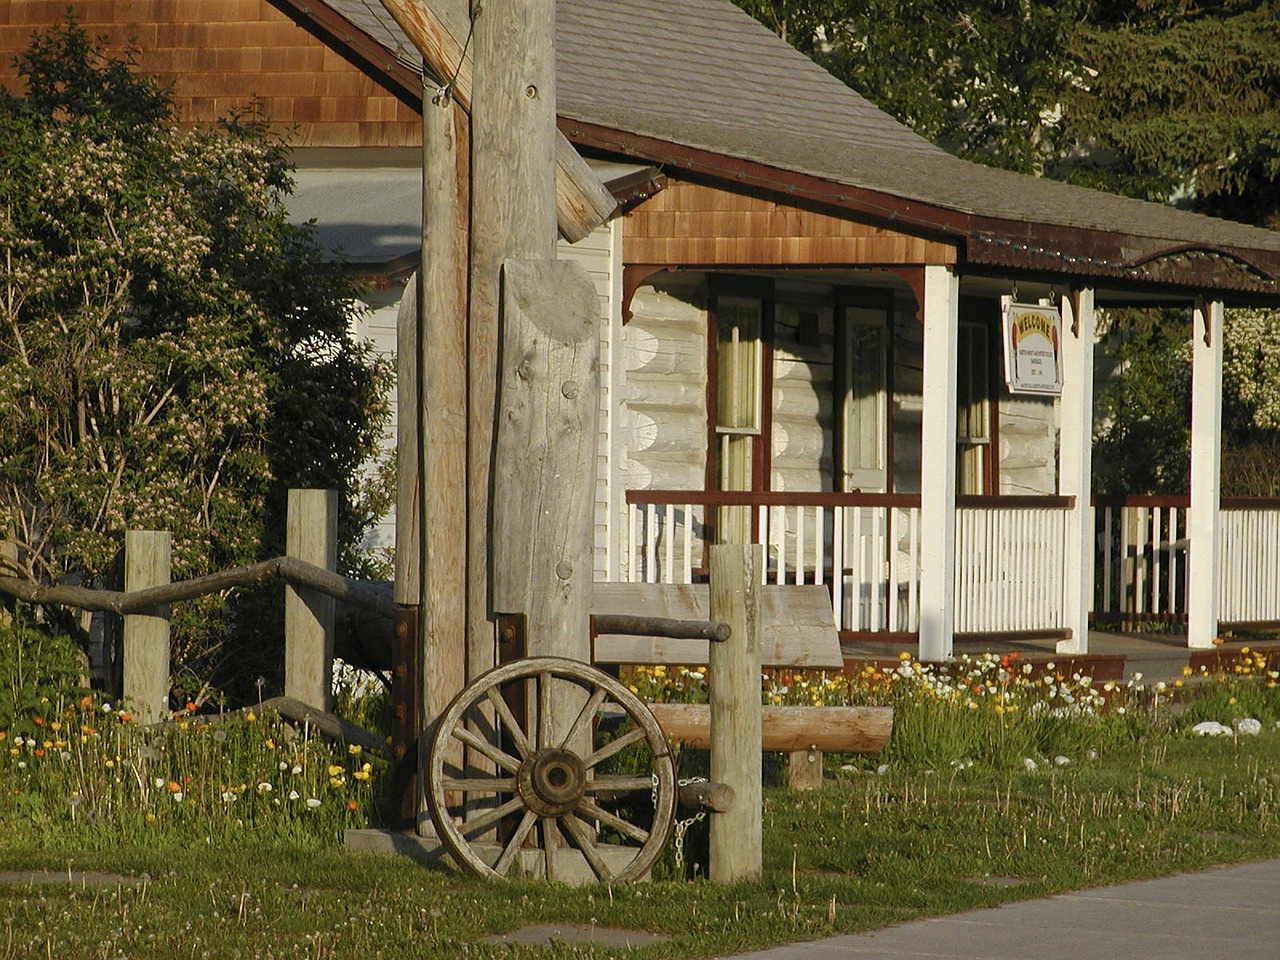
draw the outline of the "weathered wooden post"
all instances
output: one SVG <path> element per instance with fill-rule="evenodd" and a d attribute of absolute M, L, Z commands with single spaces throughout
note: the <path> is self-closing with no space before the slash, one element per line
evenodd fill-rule
<path fill-rule="evenodd" d="M 17 563 L 18 557 L 18 547 L 14 541 L 7 539 L 0 539 L 0 575 L 9 576 L 16 576 L 19 572 Z M 12 623 L 12 617 L 7 607 L 0 606 L 0 625 L 8 625 Z"/>
<path fill-rule="evenodd" d="M 327 711 L 332 706 L 332 668 L 335 606 L 333 598 L 316 590 L 288 585 L 285 590 L 285 695 Z M 338 498 L 336 490 L 288 490 L 286 555 L 332 571 L 336 568 Z"/>
<path fill-rule="evenodd" d="M 710 780 L 732 787 L 735 799 L 732 809 L 710 818 L 709 879 L 722 883 L 758 880 L 762 871 L 762 770 L 761 733 L 762 727 L 759 589 L 763 558 L 762 545 L 714 545 L 710 550 L 710 620 L 728 623 L 732 633 L 727 641 L 709 645 L 708 685 L 711 696 Z"/>
<path fill-rule="evenodd" d="M 141 722 L 155 722 L 162 719 L 168 708 L 170 661 L 170 630 L 168 605 L 162 605 L 144 613 L 126 615 L 123 619 L 123 696 Z M 125 591 L 131 592 L 170 583 L 171 538 L 169 531 L 150 531 L 128 530 L 125 534 Z"/>

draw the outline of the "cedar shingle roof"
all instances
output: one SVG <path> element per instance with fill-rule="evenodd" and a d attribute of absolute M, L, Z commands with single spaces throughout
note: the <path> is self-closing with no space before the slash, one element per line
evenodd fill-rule
<path fill-rule="evenodd" d="M 1280 233 L 976 164 L 953 157 L 909 130 L 767 30 L 727 0 L 557 0 L 557 109 L 564 126 L 582 125 L 579 142 L 604 146 L 601 130 L 619 133 L 616 143 L 660 162 L 668 145 L 711 172 L 722 159 L 747 165 L 747 178 L 865 210 L 882 206 L 887 216 L 957 239 L 968 262 L 1141 281 L 1186 282 L 1186 266 L 1198 263 L 1197 284 L 1280 296 Z M 328 5 L 415 69 L 418 54 L 377 0 L 327 0 Z M 1183 256 L 1178 271 L 1171 271 L 1173 254 Z"/>

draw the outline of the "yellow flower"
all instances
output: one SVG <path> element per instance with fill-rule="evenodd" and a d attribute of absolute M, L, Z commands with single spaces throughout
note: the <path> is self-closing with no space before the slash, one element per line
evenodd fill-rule
<path fill-rule="evenodd" d="M 264 742 L 265 748 L 269 750 L 274 750 L 276 746 L 273 739 L 267 738 Z"/>
<path fill-rule="evenodd" d="M 252 710 L 247 710 L 244 715 L 246 722 L 253 722 L 256 720 L 256 716 Z"/>
<path fill-rule="evenodd" d="M 357 744 L 349 744 L 347 748 L 349 754 L 354 755 L 359 755 L 362 751 L 361 745 Z"/>
<path fill-rule="evenodd" d="M 335 777 L 343 772 L 344 768 L 338 765 L 328 765 L 327 772 L 330 777 Z"/>
<path fill-rule="evenodd" d="M 1192 667 L 1188 664 L 1182 668 L 1182 675 L 1185 677 L 1190 677 L 1194 672 Z"/>
<path fill-rule="evenodd" d="M 363 770 L 354 771 L 352 775 L 355 779 L 362 781 L 368 781 L 371 776 L 370 771 L 361 769 Z"/>
<path fill-rule="evenodd" d="M 329 780 L 330 787 L 339 788 L 343 786 L 344 782 L 343 778 L 339 777 L 331 777 Z"/>

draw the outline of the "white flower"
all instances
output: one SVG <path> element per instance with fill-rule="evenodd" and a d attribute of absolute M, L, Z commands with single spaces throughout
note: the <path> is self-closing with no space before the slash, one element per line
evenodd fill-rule
<path fill-rule="evenodd" d="M 184 795 L 182 791 L 177 791 L 173 795 L 175 802 L 181 803 L 183 799 Z"/>
<path fill-rule="evenodd" d="M 321 805 L 321 800 L 314 798 L 307 798 L 306 803 L 307 808 L 315 809 Z"/>
<path fill-rule="evenodd" d="M 272 791 L 273 787 L 271 783 L 263 781 L 258 784 L 257 788 L 260 793 L 266 793 Z"/>
<path fill-rule="evenodd" d="M 1095 761 L 1098 757 L 1098 753 L 1094 750 L 1091 749 L 1086 752 L 1086 759 L 1090 761 Z"/>
<path fill-rule="evenodd" d="M 1057 766 L 1064 766 L 1070 764 L 1072 760 L 1064 755 L 1058 755 L 1053 758 L 1053 763 Z"/>
<path fill-rule="evenodd" d="M 291 790 L 288 796 L 290 800 L 295 801 L 300 799 L 300 794 L 295 790 Z"/>
<path fill-rule="evenodd" d="M 237 795 L 232 791 L 228 790 L 224 790 L 221 795 L 221 798 L 224 802 L 229 803 L 233 802 L 237 799 Z"/>
<path fill-rule="evenodd" d="M 888 764 L 882 764 L 877 767 L 876 773 L 880 775 L 886 774 L 890 769 Z"/>
<path fill-rule="evenodd" d="M 279 770 L 282 772 L 289 770 L 289 764 L 285 761 L 280 761 L 278 765 Z"/>
<path fill-rule="evenodd" d="M 301 774 L 303 771 L 302 765 L 296 765 L 291 768 L 291 773 L 295 775 Z"/>
<path fill-rule="evenodd" d="M 1028 772 L 1038 770 L 1038 763 L 1033 759 L 1028 757 L 1023 759 L 1023 766 Z"/>
<path fill-rule="evenodd" d="M 160 777 L 156 777 L 154 781 L 154 785 L 158 788 L 163 788 L 166 782 L 164 778 Z"/>

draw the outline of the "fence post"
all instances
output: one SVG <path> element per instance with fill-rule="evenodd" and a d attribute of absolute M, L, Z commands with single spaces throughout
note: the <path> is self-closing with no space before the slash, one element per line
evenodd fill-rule
<path fill-rule="evenodd" d="M 710 620 L 729 623 L 732 632 L 728 641 L 710 644 L 708 671 L 711 723 L 710 780 L 731 786 L 736 800 L 731 810 L 711 817 L 708 877 L 718 883 L 758 880 L 762 872 L 762 751 L 759 584 L 763 562 L 763 548 L 759 545 L 717 545 L 710 548 Z"/>
<path fill-rule="evenodd" d="M 285 695 L 327 711 L 332 706 L 332 664 L 334 644 L 335 603 L 333 598 L 314 590 L 287 585 L 285 592 Z M 288 493 L 286 552 L 288 556 L 332 571 L 336 568 L 338 494 L 333 490 L 290 489 Z"/>
<path fill-rule="evenodd" d="M 6 539 L 0 539 L 0 574 L 8 576 L 16 576 L 18 571 L 17 565 L 18 553 L 18 547 L 14 541 Z M 7 606 L 0 606 L 0 625 L 12 625 L 12 617 Z"/>
<path fill-rule="evenodd" d="M 144 613 L 126 615 L 123 619 L 123 695 L 140 722 L 156 722 L 162 719 L 168 706 L 170 659 L 170 636 L 169 609 L 167 603 Z M 125 534 L 125 592 L 131 592 L 170 583 L 171 536 L 168 531 L 127 530 Z"/>

